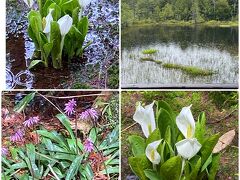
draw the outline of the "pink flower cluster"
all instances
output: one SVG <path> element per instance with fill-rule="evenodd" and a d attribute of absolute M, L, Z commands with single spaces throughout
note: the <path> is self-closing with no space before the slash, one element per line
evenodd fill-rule
<path fill-rule="evenodd" d="M 33 117 L 31 117 L 27 120 L 23 122 L 23 124 L 24 126 L 29 128 L 29 127 L 33 126 L 33 125 L 38 123 L 39 121 L 39 117 L 37 116 Z"/>
<path fill-rule="evenodd" d="M 89 120 L 90 118 L 94 120 L 95 122 L 98 118 L 98 113 L 94 108 L 90 108 L 81 113 L 80 118 L 80 119 L 85 120 Z"/>
<path fill-rule="evenodd" d="M 23 138 L 24 134 L 23 130 L 20 129 L 18 130 L 17 131 L 14 135 L 10 136 L 10 141 L 15 142 L 19 142 L 23 141 Z"/>
<path fill-rule="evenodd" d="M 75 108 L 77 105 L 75 100 L 73 99 L 71 100 L 67 103 L 65 105 L 65 109 L 64 109 L 66 114 L 69 116 L 75 113 Z"/>
<path fill-rule="evenodd" d="M 92 152 L 94 149 L 94 145 L 91 139 L 87 138 L 84 143 L 84 150 L 87 152 Z"/>

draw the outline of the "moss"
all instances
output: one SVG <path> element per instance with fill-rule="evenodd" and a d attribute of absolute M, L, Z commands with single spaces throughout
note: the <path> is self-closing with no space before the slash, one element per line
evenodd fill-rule
<path fill-rule="evenodd" d="M 194 76 L 206 76 L 213 75 L 214 73 L 213 71 L 209 70 L 204 70 L 196 67 L 190 66 L 185 66 L 177 64 L 166 63 L 162 65 L 164 66 L 162 67 L 172 69 L 177 69 L 181 70 L 186 73 Z"/>
<path fill-rule="evenodd" d="M 108 70 L 108 75 L 109 79 L 108 80 L 108 84 L 109 88 L 113 89 L 117 89 L 119 84 L 119 66 L 117 65 L 112 65 Z"/>
<path fill-rule="evenodd" d="M 147 50 L 143 50 L 142 53 L 145 54 L 154 54 L 158 51 L 154 49 L 145 49 Z"/>

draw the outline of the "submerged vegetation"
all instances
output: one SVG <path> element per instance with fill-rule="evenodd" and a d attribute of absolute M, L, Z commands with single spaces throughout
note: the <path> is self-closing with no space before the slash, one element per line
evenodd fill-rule
<path fill-rule="evenodd" d="M 190 66 L 185 66 L 177 64 L 166 63 L 164 64 L 163 65 L 164 68 L 174 69 L 178 69 L 183 71 L 187 73 L 188 74 L 195 76 L 199 76 L 198 75 L 202 76 L 206 76 L 213 75 L 214 73 L 213 71 L 209 70 L 204 70 L 196 67 Z"/>

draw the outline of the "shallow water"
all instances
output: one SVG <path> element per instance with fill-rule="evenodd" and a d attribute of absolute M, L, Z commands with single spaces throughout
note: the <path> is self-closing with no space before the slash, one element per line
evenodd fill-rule
<path fill-rule="evenodd" d="M 170 86 L 196 86 L 203 85 L 207 87 L 209 85 L 226 85 L 237 86 L 238 74 L 238 35 L 237 28 L 198 27 L 185 27 L 163 26 L 148 26 L 146 27 L 138 27 L 127 29 L 122 31 L 122 81 L 123 87 L 159 86 L 159 87 Z M 160 65 L 153 62 L 141 62 L 140 57 L 149 57 L 155 60 L 159 60 L 165 63 L 170 63 L 197 67 L 201 69 L 210 70 L 216 72 L 210 76 L 198 76 L 194 77 L 185 73 L 180 70 L 168 69 L 164 68 Z M 141 54 L 144 49 L 156 49 L 157 53 L 150 55 Z"/>
<path fill-rule="evenodd" d="M 75 88 L 76 84 L 85 85 L 90 88 L 107 88 L 108 84 L 106 84 L 105 76 L 106 72 L 111 65 L 112 64 L 117 62 L 119 58 L 119 52 L 118 15 L 118 1 L 113 0 L 93 1 L 85 8 L 84 15 L 88 15 L 90 24 L 89 27 L 89 31 L 86 38 L 85 43 L 92 41 L 92 44 L 86 48 L 83 58 L 74 58 L 69 65 L 66 61 L 62 70 L 56 70 L 50 67 L 48 68 L 39 68 L 29 71 L 28 69 L 34 50 L 34 45 L 28 36 L 26 31 L 27 27 L 27 14 L 28 10 L 20 0 L 15 2 L 16 1 L 7 0 L 7 31 L 6 35 L 7 41 L 7 54 L 6 59 L 7 63 L 6 72 L 6 88 L 9 89 L 15 88 L 22 89 L 22 88 L 29 89 L 33 88 L 38 89 L 60 89 Z"/>

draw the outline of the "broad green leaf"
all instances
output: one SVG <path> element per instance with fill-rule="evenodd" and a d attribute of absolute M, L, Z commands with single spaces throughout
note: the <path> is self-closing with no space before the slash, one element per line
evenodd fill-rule
<path fill-rule="evenodd" d="M 152 163 L 148 160 L 145 154 L 141 154 L 143 155 L 139 155 L 135 157 L 130 157 L 128 158 L 129 164 L 132 170 L 135 174 L 136 175 L 142 180 L 148 180 L 148 179 L 145 174 L 144 171 L 144 170 L 148 169 L 152 167 Z"/>
<path fill-rule="evenodd" d="M 213 149 L 218 141 L 218 140 L 220 136 L 219 134 L 216 134 L 206 139 L 205 140 L 203 144 L 202 143 L 202 148 L 200 150 L 202 161 L 202 165 L 204 164 L 209 157 L 213 150 Z"/>
<path fill-rule="evenodd" d="M 88 19 L 86 16 L 82 18 L 79 22 L 77 26 L 79 31 L 80 31 L 84 38 L 85 38 L 86 34 L 87 36 L 88 28 L 88 22 L 89 24 Z"/>
<path fill-rule="evenodd" d="M 157 109 L 159 112 L 161 108 L 166 110 L 170 115 L 172 118 L 172 119 L 176 119 L 176 116 L 174 112 L 168 103 L 164 101 L 159 101 L 155 104 L 157 104 Z M 157 113 L 158 115 L 158 112 Z"/>
<path fill-rule="evenodd" d="M 46 17 L 48 14 L 48 8 L 51 4 L 55 3 L 54 0 L 46 0 L 46 1 L 42 9 L 43 9 L 42 12 L 44 17 Z"/>
<path fill-rule="evenodd" d="M 69 133 L 71 137 L 71 139 L 75 141 L 75 136 L 73 132 L 71 127 L 70 122 L 67 116 L 63 114 L 57 114 L 56 116 L 60 121 L 65 128 L 66 128 Z"/>
<path fill-rule="evenodd" d="M 78 22 L 79 16 L 79 12 L 80 8 L 78 7 L 76 7 L 72 12 L 73 24 L 77 24 Z"/>
<path fill-rule="evenodd" d="M 201 113 L 198 118 L 198 120 L 196 124 L 195 136 L 201 145 L 202 144 L 203 144 L 205 137 L 206 124 L 206 120 L 205 113 Z"/>
<path fill-rule="evenodd" d="M 129 136 L 128 140 L 132 149 L 132 152 L 134 156 L 141 155 L 141 154 L 145 154 L 146 144 L 145 139 L 141 137 L 136 135 L 131 135 L 133 136 Z"/>
<path fill-rule="evenodd" d="M 160 173 L 163 178 L 163 180 L 170 180 L 168 179 L 175 180 L 179 180 L 180 174 L 181 174 L 182 164 L 182 160 L 180 156 L 176 156 L 174 157 L 173 157 L 169 159 L 162 165 L 160 169 Z"/>
<path fill-rule="evenodd" d="M 151 169 L 148 169 L 144 170 L 144 172 L 146 176 L 147 177 L 151 180 L 161 180 L 162 178 L 155 170 Z"/>
<path fill-rule="evenodd" d="M 83 157 L 78 155 L 77 155 L 75 159 L 74 160 L 66 173 L 66 178 L 64 179 L 68 180 L 72 180 L 75 176 L 77 172 L 81 165 L 81 162 Z"/>
<path fill-rule="evenodd" d="M 40 47 L 38 40 L 35 33 L 33 31 L 31 27 L 31 25 L 29 25 L 27 31 L 29 36 L 32 40 L 34 43 L 36 49 L 38 50 Z"/>
<path fill-rule="evenodd" d="M 146 141 L 146 146 L 151 143 L 153 142 L 161 139 L 161 136 L 159 128 L 156 128 L 149 136 Z"/>
<path fill-rule="evenodd" d="M 63 4 L 60 5 L 63 12 L 66 12 L 64 13 L 68 14 L 72 15 L 73 10 L 77 7 L 80 7 L 78 0 L 68 0 L 68 1 L 63 3 Z"/>
<path fill-rule="evenodd" d="M 164 138 L 166 142 L 170 145 L 171 145 L 171 130 L 170 126 L 168 126 L 165 132 L 165 134 Z"/>
<path fill-rule="evenodd" d="M 52 57 L 52 61 L 53 65 L 54 68 L 58 69 L 60 68 L 59 59 L 61 48 L 61 37 L 62 39 L 58 23 L 54 21 L 52 22 L 51 23 L 50 37 L 50 41 L 54 46 L 52 48 L 52 54 L 51 52 Z"/>
<path fill-rule="evenodd" d="M 201 158 L 199 158 L 197 162 L 193 167 L 192 165 L 192 170 L 190 176 L 190 180 L 196 180 L 198 176 L 199 171 L 200 173 L 201 165 Z"/>
<path fill-rule="evenodd" d="M 33 92 L 27 95 L 14 107 L 14 111 L 19 113 L 23 111 L 30 102 L 35 96 L 36 92 Z"/>
<path fill-rule="evenodd" d="M 28 69 L 32 69 L 33 68 L 40 63 L 45 63 L 41 60 L 32 60 L 28 68 Z"/>
<path fill-rule="evenodd" d="M 115 173 L 119 174 L 119 166 L 113 166 L 115 167 L 109 166 L 107 166 L 107 172 L 105 169 L 100 172 L 100 173 L 105 174 L 115 174 Z"/>
<path fill-rule="evenodd" d="M 29 23 L 31 27 L 32 31 L 35 35 L 35 36 L 37 40 L 39 45 L 41 43 L 40 32 L 42 32 L 43 28 L 42 30 L 42 20 L 40 12 L 32 10 L 31 10 L 28 15 Z"/>
<path fill-rule="evenodd" d="M 47 43 L 45 44 L 44 44 L 43 48 L 45 55 L 46 58 L 48 58 L 48 56 L 49 56 L 51 52 L 53 47 L 53 43 Z"/>
<path fill-rule="evenodd" d="M 61 14 L 61 9 L 56 3 L 52 3 L 48 8 L 48 13 L 50 9 L 53 9 L 52 16 L 54 21 L 58 21 L 59 18 L 60 20 Z"/>
<path fill-rule="evenodd" d="M 220 154 L 213 154 L 212 161 L 212 162 L 209 173 L 208 178 L 210 180 L 215 180 L 215 178 L 216 174 L 219 169 L 220 165 Z"/>
<path fill-rule="evenodd" d="M 168 126 L 172 127 L 171 128 L 172 145 L 174 145 L 176 140 L 176 134 L 175 132 L 176 128 L 176 124 L 175 120 L 173 120 L 169 113 L 164 109 L 161 108 L 158 113 L 156 118 L 158 127 L 159 128 L 161 133 L 161 137 L 164 137 Z"/>
<path fill-rule="evenodd" d="M 89 137 L 93 142 L 95 142 L 97 138 L 97 135 L 98 129 L 94 127 L 90 130 Z"/>

